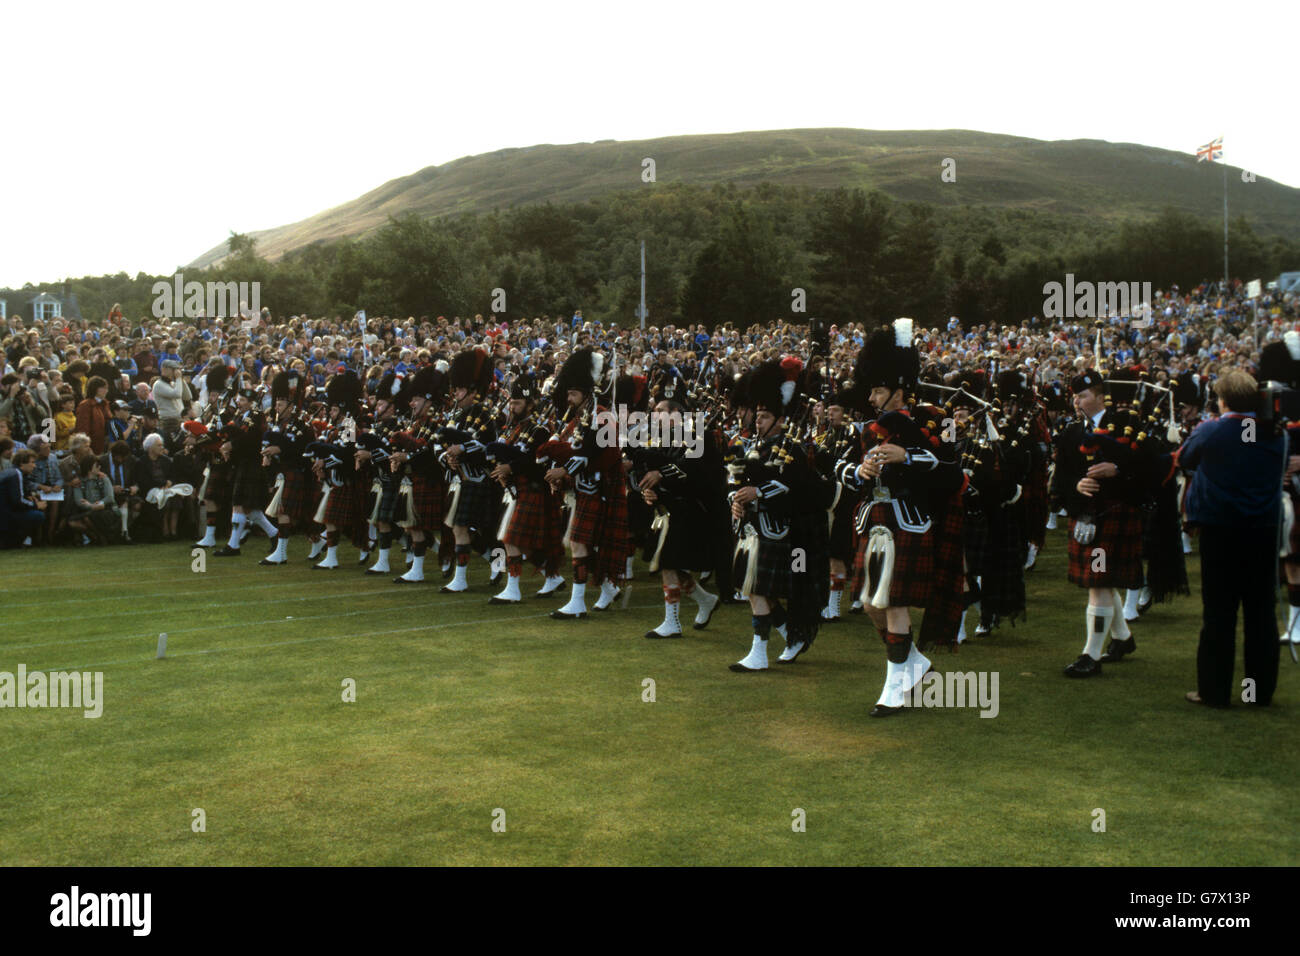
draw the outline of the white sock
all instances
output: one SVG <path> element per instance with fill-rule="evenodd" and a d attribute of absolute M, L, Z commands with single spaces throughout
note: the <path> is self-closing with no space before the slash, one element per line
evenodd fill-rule
<path fill-rule="evenodd" d="M 1132 620 L 1138 617 L 1139 591 L 1131 588 L 1127 590 L 1126 596 L 1122 604 L 1123 617 L 1127 620 Z"/>
<path fill-rule="evenodd" d="M 287 561 L 288 535 L 282 535 L 278 537 L 275 555 L 275 560 L 283 562 Z"/>
<path fill-rule="evenodd" d="M 1117 640 L 1128 640 L 1131 636 L 1131 631 L 1128 626 L 1124 603 L 1121 599 L 1118 589 L 1111 589 L 1112 603 L 1115 612 L 1111 624 L 1111 636 Z"/>
<path fill-rule="evenodd" d="M 536 593 L 540 594 L 549 594 L 558 589 L 563 582 L 563 578 L 560 574 L 553 576 L 548 576 L 545 580 L 543 587 Z"/>
<path fill-rule="evenodd" d="M 1027 557 L 1025 567 L 1027 570 L 1035 562 L 1037 551 L 1037 546 L 1031 543 L 1028 546 Z"/>
<path fill-rule="evenodd" d="M 420 581 L 424 580 L 423 570 L 424 562 L 424 556 L 417 556 L 411 555 L 411 566 L 402 577 L 406 580 L 411 581 Z"/>
<path fill-rule="evenodd" d="M 1297 627 L 1297 618 L 1300 618 L 1300 606 L 1290 605 L 1289 610 L 1288 625 L 1286 633 L 1282 637 L 1282 641 L 1289 641 L 1293 643 L 1300 643 L 1300 627 Z"/>
<path fill-rule="evenodd" d="M 274 524 L 267 518 L 261 510 L 253 512 L 250 516 L 251 520 L 261 528 L 267 536 L 272 538 L 278 535 L 278 530 Z"/>
<path fill-rule="evenodd" d="M 196 546 L 207 547 L 215 546 L 215 526 L 207 524 L 203 538 L 196 542 Z"/>
<path fill-rule="evenodd" d="M 331 546 L 326 549 L 326 558 L 316 566 L 323 568 L 333 568 L 338 567 L 337 552 L 337 546 Z"/>
<path fill-rule="evenodd" d="M 965 622 L 966 615 L 969 609 L 968 608 L 962 611 L 960 625 L 957 637 L 957 644 L 963 643 L 967 637 Z"/>
<path fill-rule="evenodd" d="M 368 539 L 372 546 L 378 541 L 378 528 L 373 524 L 368 524 Z"/>
<path fill-rule="evenodd" d="M 390 572 L 389 559 L 390 548 L 381 548 L 378 552 L 377 562 L 369 570 L 380 572 Z"/>
<path fill-rule="evenodd" d="M 308 556 L 311 559 L 315 559 L 320 553 L 325 546 L 325 540 L 324 536 L 318 536 L 313 542 Z"/>
<path fill-rule="evenodd" d="M 1191 538 L 1189 534 L 1183 531 L 1182 536 L 1182 545 L 1184 554 L 1188 554 L 1192 553 L 1193 549 Z"/>
<path fill-rule="evenodd" d="M 453 580 L 449 586 L 456 590 L 467 589 L 467 565 L 457 564 L 454 575 Z"/>
<path fill-rule="evenodd" d="M 698 608 L 694 623 L 702 625 L 708 620 L 713 609 L 720 598 L 705 590 L 697 584 L 691 594 L 697 604 Z"/>
<path fill-rule="evenodd" d="M 247 518 L 244 514 L 234 513 L 231 520 L 232 524 L 230 538 L 227 545 L 232 549 L 238 549 L 240 546 L 242 531 L 247 522 Z"/>
<path fill-rule="evenodd" d="M 633 576 L 634 566 L 634 556 L 628 556 L 626 560 L 625 571 L 625 577 L 630 580 Z"/>
<path fill-rule="evenodd" d="M 768 669 L 767 649 L 767 641 L 755 634 L 749 654 L 738 663 L 752 670 Z"/>
<path fill-rule="evenodd" d="M 1087 630 L 1086 641 L 1083 653 L 1095 660 L 1100 660 L 1106 638 L 1115 614 L 1114 606 L 1110 604 L 1103 607 L 1095 607 L 1089 603 L 1086 613 Z"/>
<path fill-rule="evenodd" d="M 1057 513 L 1053 512 L 1049 514 L 1045 527 L 1049 530 L 1055 530 L 1057 527 Z"/>

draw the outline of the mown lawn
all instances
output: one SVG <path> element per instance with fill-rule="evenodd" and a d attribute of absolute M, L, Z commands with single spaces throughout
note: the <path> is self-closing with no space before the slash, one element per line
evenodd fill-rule
<path fill-rule="evenodd" d="M 1300 671 L 1284 654 L 1280 689 L 1271 709 L 1199 710 L 1182 699 L 1193 683 L 1200 596 L 1156 608 L 1134 626 L 1139 653 L 1096 680 L 1069 681 L 1059 672 L 1082 648 L 1084 594 L 1064 581 L 1064 538 L 1055 531 L 1030 578 L 1030 620 L 935 660 L 937 670 L 998 671 L 1000 714 L 983 720 L 975 709 L 915 710 L 885 721 L 867 718 L 885 673 L 880 641 L 862 616 L 823 630 L 815 648 L 793 665 L 753 676 L 726 670 L 749 646 L 748 611 L 722 607 L 708 630 L 668 643 L 641 639 L 661 615 L 660 591 L 639 567 L 628 607 L 567 626 L 545 617 L 558 602 L 529 600 L 520 608 L 488 607 L 487 565 L 475 561 L 470 595 L 440 595 L 435 584 L 404 589 L 348 570 L 312 572 L 298 538 L 291 568 L 258 568 L 261 545 L 195 574 L 187 545 L 0 554 L 0 670 L 79 668 L 104 672 L 104 714 L 95 720 L 71 710 L 0 709 L 0 860 L 7 864 L 132 865 L 329 864 L 838 864 L 1293 865 L 1300 862 L 1300 753 L 1293 736 Z M 169 634 L 167 660 L 153 659 L 159 632 Z M 206 833 L 190 828 L 194 809 L 205 811 Z M 342 701 L 346 678 L 356 681 L 356 703 Z M 655 702 L 642 701 L 644 679 L 654 679 Z M 1092 830 L 1097 808 L 1105 810 L 1106 832 Z M 806 833 L 792 830 L 796 808 L 806 816 Z M 504 811 L 505 833 L 492 830 L 496 810 Z"/>

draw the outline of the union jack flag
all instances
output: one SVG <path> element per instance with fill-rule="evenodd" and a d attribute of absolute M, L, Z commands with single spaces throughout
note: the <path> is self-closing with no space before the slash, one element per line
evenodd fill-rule
<path fill-rule="evenodd" d="M 1212 162 L 1222 159 L 1222 135 L 1209 143 L 1199 148 L 1196 155 L 1198 162 Z"/>

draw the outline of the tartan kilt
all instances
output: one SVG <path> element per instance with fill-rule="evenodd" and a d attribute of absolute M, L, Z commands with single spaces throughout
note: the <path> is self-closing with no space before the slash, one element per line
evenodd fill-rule
<path fill-rule="evenodd" d="M 293 527 L 300 526 L 311 521 L 320 499 L 312 493 L 315 480 L 310 480 L 307 472 L 300 469 L 286 469 L 282 472 L 285 481 L 280 503 L 281 513 L 288 516 Z"/>
<path fill-rule="evenodd" d="M 446 488 L 440 480 L 432 479 L 415 474 L 412 478 L 412 492 L 415 523 L 411 530 L 421 530 L 427 533 L 436 533 L 442 526 L 442 520 L 445 504 L 444 499 Z"/>
<path fill-rule="evenodd" d="M 457 509 L 452 522 L 455 526 L 470 527 L 483 531 L 491 527 L 491 533 L 495 534 L 494 517 L 496 510 L 496 503 L 500 500 L 502 489 L 499 484 L 486 477 L 480 482 L 467 481 L 462 477 L 460 485 L 460 494 Z"/>
<path fill-rule="evenodd" d="M 350 531 L 354 523 L 364 518 L 361 513 L 360 486 L 355 482 L 345 482 L 341 485 L 333 486 L 325 508 L 325 523 L 343 531 Z"/>
<path fill-rule="evenodd" d="M 398 495 L 401 482 L 390 474 L 383 476 L 378 478 L 381 487 L 378 493 L 372 493 L 369 489 L 373 483 L 374 479 L 365 485 L 366 495 L 365 515 L 368 517 L 374 510 L 375 498 L 379 498 L 379 506 L 376 521 L 392 524 L 398 504 Z"/>
<path fill-rule="evenodd" d="M 224 461 L 211 461 L 209 465 L 209 474 L 207 482 L 206 499 L 214 502 L 221 506 L 228 506 L 232 488 L 232 469 L 229 463 Z"/>
<path fill-rule="evenodd" d="M 260 462 L 243 462 L 234 465 L 231 489 L 231 497 L 232 505 L 241 507 L 247 511 L 260 510 L 269 502 L 268 482 Z"/>
<path fill-rule="evenodd" d="M 527 484 L 519 486 L 514 510 L 502 540 L 531 558 L 544 556 L 562 550 L 561 543 L 563 532 L 561 500 L 546 489 Z"/>
<path fill-rule="evenodd" d="M 575 495 L 574 513 L 572 517 L 569 535 L 570 542 L 584 545 L 590 548 L 597 545 L 601 536 L 605 505 L 599 494 L 591 494 L 578 491 Z"/>
<path fill-rule="evenodd" d="M 1085 545 L 1075 540 L 1073 533 L 1078 519 L 1073 517 L 1070 522 L 1068 546 L 1068 581 L 1081 587 L 1114 589 L 1139 588 L 1143 585 L 1142 551 L 1142 512 L 1136 506 L 1120 504 L 1095 517 L 1096 531 L 1093 541 Z M 1094 551 L 1099 548 L 1103 551 L 1105 571 L 1093 571 Z"/>
<path fill-rule="evenodd" d="M 923 533 L 900 530 L 893 507 L 887 502 L 879 502 L 870 510 L 868 530 L 876 526 L 887 526 L 894 536 L 895 560 L 889 595 L 889 607 L 925 607 L 933 598 L 938 540 L 933 521 L 930 528 Z M 865 576 L 865 559 L 870 534 L 860 534 L 854 562 L 854 577 L 859 589 L 853 596 L 856 601 L 860 593 L 861 583 Z M 960 563 L 962 542 L 959 536 L 955 542 L 944 542 L 945 557 L 950 560 L 954 553 Z M 861 507 L 869 507 L 874 503 L 868 500 Z"/>
<path fill-rule="evenodd" d="M 702 572 L 715 569 L 718 541 L 715 528 L 702 503 L 696 500 L 678 500 L 669 505 L 669 524 L 658 566 L 664 570 Z M 652 559 L 658 545 L 659 531 L 647 529 L 644 541 L 643 558 L 648 564 Z"/>
<path fill-rule="evenodd" d="M 755 569 L 754 584 L 750 594 L 771 599 L 788 598 L 791 582 L 791 546 L 789 535 L 779 540 L 766 539 L 759 533 Z M 748 572 L 747 554 L 738 547 L 733 564 L 733 580 L 737 588 L 741 588 Z"/>

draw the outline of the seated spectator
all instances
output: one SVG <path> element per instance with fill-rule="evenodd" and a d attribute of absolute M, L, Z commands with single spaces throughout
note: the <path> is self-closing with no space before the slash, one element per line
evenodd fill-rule
<path fill-rule="evenodd" d="M 124 533 L 124 537 L 130 537 L 130 529 L 143 508 L 144 500 L 141 486 L 140 463 L 128 442 L 118 441 L 111 446 L 108 454 L 100 457 L 101 468 L 109 478 L 113 488 L 115 499 L 119 506 L 126 509 L 127 523 Z"/>
<path fill-rule="evenodd" d="M 63 491 L 63 481 L 57 457 L 53 455 L 53 447 L 44 435 L 38 434 L 31 437 L 28 447 L 36 456 L 36 461 L 30 477 L 38 494 L 55 494 Z M 39 543 L 52 544 L 60 528 L 59 521 L 62 510 L 60 501 L 47 501 L 46 520 L 43 525 Z"/>
<path fill-rule="evenodd" d="M 111 413 L 107 401 L 108 385 L 103 378 L 96 376 L 89 379 L 86 385 L 87 397 L 76 407 L 76 423 L 77 431 L 85 434 L 90 438 L 91 446 L 95 454 L 103 454 L 108 446 L 107 428 Z"/>
<path fill-rule="evenodd" d="M 121 513 L 115 499 L 111 483 L 100 467 L 99 459 L 91 457 L 84 460 L 79 468 L 81 480 L 79 486 L 73 490 L 73 500 L 68 521 L 69 526 L 79 531 L 94 544 L 118 543 L 122 537 Z"/>
<path fill-rule="evenodd" d="M 73 487 L 80 483 L 80 463 L 87 457 L 94 457 L 89 437 L 83 433 L 78 432 L 69 437 L 67 454 L 59 461 L 65 489 L 65 499 Z"/>
<path fill-rule="evenodd" d="M 22 449 L 13 454 L 13 468 L 0 473 L 0 547 L 28 546 L 45 521 L 46 502 L 32 501 L 23 494 L 23 481 L 35 468 L 36 456 L 30 449 Z"/>

